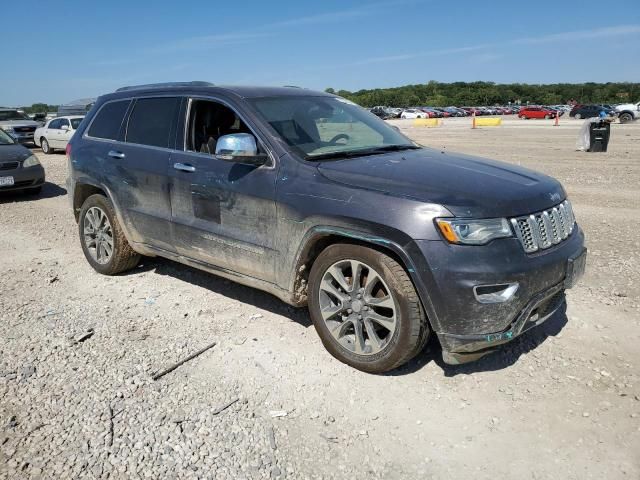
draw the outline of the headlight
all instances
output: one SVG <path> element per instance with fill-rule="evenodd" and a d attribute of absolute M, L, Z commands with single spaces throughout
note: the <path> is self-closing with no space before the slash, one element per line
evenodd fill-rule
<path fill-rule="evenodd" d="M 3 130 L 7 133 L 9 134 L 13 134 L 14 132 L 13 128 L 9 126 L 4 126 L 6 127 L 0 127 Z"/>
<path fill-rule="evenodd" d="M 40 163 L 38 159 L 35 155 L 31 155 L 26 159 L 24 160 L 23 165 L 24 168 L 31 167 L 38 165 L 40 165 Z"/>
<path fill-rule="evenodd" d="M 511 237 L 513 234 L 509 223 L 506 218 L 486 219 L 456 219 L 438 218 L 436 223 L 445 239 L 451 243 L 477 245 L 484 245 L 497 238 Z"/>

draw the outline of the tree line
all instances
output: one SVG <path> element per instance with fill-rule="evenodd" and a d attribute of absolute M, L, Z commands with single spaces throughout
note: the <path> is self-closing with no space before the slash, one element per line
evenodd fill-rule
<path fill-rule="evenodd" d="M 26 106 L 20 107 L 21 110 L 28 114 L 40 113 L 57 112 L 59 107 L 58 105 L 50 105 L 43 103 L 35 103 L 30 106 Z"/>
<path fill-rule="evenodd" d="M 325 91 L 339 95 L 364 107 L 383 106 L 399 107 L 426 106 L 442 107 L 451 105 L 460 106 L 527 104 L 553 105 L 574 102 L 581 104 L 607 104 L 637 102 L 640 95 L 640 83 L 593 83 L 573 84 L 569 83 L 547 84 L 499 84 L 491 82 L 461 82 L 445 83 L 430 81 L 428 83 L 389 88 L 368 89 L 353 92 L 328 88 Z"/>

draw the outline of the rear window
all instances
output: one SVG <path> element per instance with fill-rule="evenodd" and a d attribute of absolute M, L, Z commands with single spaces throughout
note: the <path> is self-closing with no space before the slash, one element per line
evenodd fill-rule
<path fill-rule="evenodd" d="M 88 135 L 95 138 L 107 139 L 112 140 L 116 140 L 125 114 L 131 101 L 129 100 L 116 101 L 105 104 L 98 112 L 89 129 Z"/>
<path fill-rule="evenodd" d="M 179 98 L 173 97 L 164 97 L 162 98 L 146 98 L 137 100 L 128 122 L 126 137 L 126 142 L 167 148 L 169 145 L 171 128 L 176 118 L 179 105 Z"/>

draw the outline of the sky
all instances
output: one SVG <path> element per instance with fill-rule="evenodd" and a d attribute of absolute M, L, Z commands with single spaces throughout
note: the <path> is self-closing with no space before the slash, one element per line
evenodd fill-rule
<path fill-rule="evenodd" d="M 219 84 L 260 85 L 294 85 L 319 90 L 327 88 L 354 90 L 439 81 L 482 81 L 534 83 L 640 81 L 640 0 L 593 1 L 589 0 L 483 1 L 399 0 L 247 1 L 185 0 L 179 1 L 111 0 L 100 2 L 68 0 L 57 2 L 32 0 L 27 9 L 14 2 L 3 7 L 3 46 L 0 67 L 0 106 L 21 106 L 39 102 L 58 104 L 81 98 L 98 96 L 126 85 L 171 81 L 204 80 Z"/>

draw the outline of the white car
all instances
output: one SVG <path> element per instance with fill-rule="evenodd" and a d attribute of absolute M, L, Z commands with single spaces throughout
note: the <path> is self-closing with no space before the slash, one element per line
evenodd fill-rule
<path fill-rule="evenodd" d="M 67 144 L 83 119 L 83 116 L 66 116 L 51 119 L 43 126 L 35 130 L 34 135 L 34 143 L 42 148 L 44 154 L 52 153 L 56 149 L 66 149 Z"/>
<path fill-rule="evenodd" d="M 407 109 L 402 112 L 400 118 L 406 119 L 427 118 L 428 118 L 428 116 L 425 112 L 414 109 Z"/>

